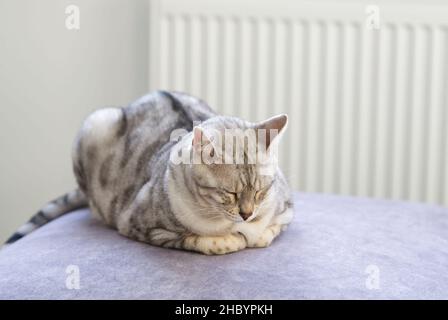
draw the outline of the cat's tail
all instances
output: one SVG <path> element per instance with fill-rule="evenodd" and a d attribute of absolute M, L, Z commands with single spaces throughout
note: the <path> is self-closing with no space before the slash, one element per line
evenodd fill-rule
<path fill-rule="evenodd" d="M 23 225 L 6 241 L 5 245 L 11 244 L 29 234 L 33 231 L 47 223 L 73 210 L 87 206 L 88 202 L 86 197 L 83 192 L 78 189 L 65 194 L 48 203 L 33 216 L 28 222 Z"/>

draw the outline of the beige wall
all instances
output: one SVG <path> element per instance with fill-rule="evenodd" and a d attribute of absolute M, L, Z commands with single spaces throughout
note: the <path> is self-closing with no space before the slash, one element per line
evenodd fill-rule
<path fill-rule="evenodd" d="M 70 158 L 71 145 L 76 132 L 83 118 L 97 107 L 125 104 L 144 93 L 147 87 L 147 9 L 147 0 L 118 0 L 72 1 L 50 0 L 41 1 L 31 0 L 0 0 L 0 238 L 1 242 L 45 202 L 75 187 Z M 80 31 L 70 31 L 65 28 L 65 7 L 71 3 L 80 7 Z"/>

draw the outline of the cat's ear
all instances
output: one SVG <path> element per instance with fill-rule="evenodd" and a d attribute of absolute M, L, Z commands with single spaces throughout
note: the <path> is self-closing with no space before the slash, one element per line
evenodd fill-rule
<path fill-rule="evenodd" d="M 257 124 L 256 127 L 258 129 L 264 129 L 263 133 L 265 134 L 264 140 L 267 150 L 273 142 L 279 140 L 281 136 L 286 129 L 288 122 L 288 116 L 285 114 L 281 114 L 270 118 Z"/>
<path fill-rule="evenodd" d="M 200 155 L 205 164 L 209 164 L 215 161 L 215 157 L 217 154 L 215 151 L 215 147 L 213 143 L 213 135 L 211 139 L 205 134 L 204 130 L 199 127 L 193 127 L 193 135 L 192 144 L 194 152 L 196 156 Z"/>
<path fill-rule="evenodd" d="M 201 149 L 201 146 L 207 145 L 207 144 L 211 143 L 209 138 L 205 135 L 203 130 L 199 127 L 197 126 L 193 128 L 193 133 L 192 146 L 197 150 Z"/>
<path fill-rule="evenodd" d="M 201 128 L 197 127 L 194 127 L 193 130 L 193 134 L 192 145 L 195 149 L 201 146 L 202 142 L 202 132 Z"/>

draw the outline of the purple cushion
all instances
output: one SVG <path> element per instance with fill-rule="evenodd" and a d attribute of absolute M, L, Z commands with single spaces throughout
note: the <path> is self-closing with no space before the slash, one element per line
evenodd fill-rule
<path fill-rule="evenodd" d="M 422 204 L 314 194 L 296 194 L 296 216 L 288 230 L 273 242 L 271 247 L 263 249 L 250 249 L 223 256 L 205 256 L 193 253 L 155 247 L 127 239 L 92 218 L 87 210 L 78 210 L 56 220 L 0 251 L 0 299 L 111 299 L 115 298 L 130 299 L 311 299 L 347 298 L 400 299 L 408 298 L 425 299 L 448 299 L 448 209 Z M 79 269 L 79 288 L 72 281 Z"/>

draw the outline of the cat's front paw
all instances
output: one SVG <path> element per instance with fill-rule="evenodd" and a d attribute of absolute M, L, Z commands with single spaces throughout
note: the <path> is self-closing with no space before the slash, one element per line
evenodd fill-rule
<path fill-rule="evenodd" d="M 288 224 L 292 221 L 293 217 L 293 211 L 290 207 L 282 213 L 278 215 L 274 218 L 273 223 L 264 230 L 257 240 L 251 243 L 250 247 L 257 247 L 259 248 L 264 247 L 268 247 L 277 236 L 283 231 L 287 228 Z"/>
<path fill-rule="evenodd" d="M 265 229 L 263 232 L 255 242 L 251 245 L 251 247 L 258 248 L 268 247 L 272 242 L 280 233 L 282 230 L 282 226 L 277 224 L 276 225 L 272 225 Z"/>
<path fill-rule="evenodd" d="M 199 252 L 208 255 L 220 255 L 234 252 L 239 251 L 245 248 L 247 244 L 245 237 L 241 234 L 229 234 L 224 236 L 207 236 L 191 235 L 187 236 L 184 240 L 184 249 Z"/>

